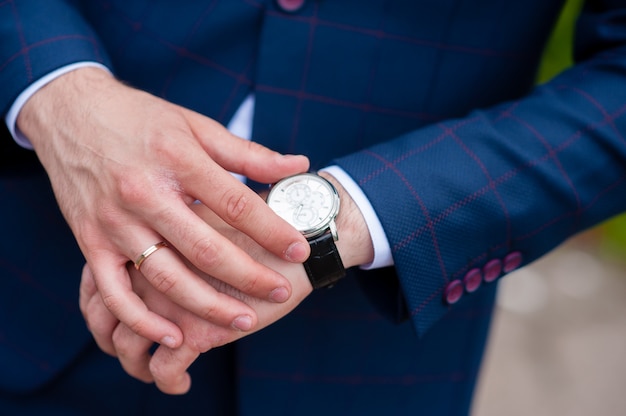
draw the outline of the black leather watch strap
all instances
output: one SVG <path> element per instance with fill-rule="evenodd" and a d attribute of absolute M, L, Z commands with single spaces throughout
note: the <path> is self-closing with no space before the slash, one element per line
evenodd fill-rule
<path fill-rule="evenodd" d="M 311 248 L 311 255 L 304 264 L 305 269 L 314 289 L 330 286 L 340 279 L 345 276 L 346 272 L 331 233 L 329 232 L 309 241 Z"/>

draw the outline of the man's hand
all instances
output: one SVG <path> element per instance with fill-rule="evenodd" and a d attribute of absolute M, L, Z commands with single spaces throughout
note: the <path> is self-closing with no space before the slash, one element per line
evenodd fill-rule
<path fill-rule="evenodd" d="M 153 288 L 141 274 L 130 269 L 134 288 L 151 310 L 175 322 L 181 329 L 184 335 L 184 344 L 176 349 L 161 345 L 150 355 L 152 341 L 139 335 L 117 320 L 105 307 L 88 266 L 85 266 L 81 282 L 80 301 L 81 310 L 96 341 L 103 351 L 118 357 L 124 369 L 131 375 L 146 382 L 154 381 L 159 389 L 168 394 L 183 394 L 190 388 L 190 379 L 186 370 L 200 353 L 236 340 L 248 334 L 231 328 L 220 327 L 203 320 L 177 305 Z M 312 288 L 302 265 L 287 262 L 268 252 L 244 234 L 227 225 L 205 206 L 195 205 L 191 208 L 205 221 L 240 247 L 258 261 L 276 270 L 288 278 L 293 289 L 292 295 L 286 303 L 278 304 L 247 296 L 221 281 L 205 275 L 204 279 L 219 291 L 242 300 L 255 310 L 259 320 L 256 330 L 266 327 L 287 314 L 311 292 Z M 365 221 L 352 200 L 332 177 L 325 175 L 338 189 L 342 207 L 336 222 L 340 238 L 337 245 L 346 268 L 371 262 L 373 257 L 373 249 Z"/>
<path fill-rule="evenodd" d="M 197 216 L 189 206 L 198 199 L 222 219 L 283 260 L 301 262 L 308 257 L 309 246 L 300 234 L 272 212 L 257 195 L 234 178 L 228 171 L 239 173 L 260 182 L 271 183 L 285 176 L 308 170 L 308 160 L 302 156 L 283 156 L 259 145 L 236 137 L 215 121 L 122 84 L 105 71 L 97 68 L 82 68 L 64 75 L 42 88 L 24 106 L 18 118 L 18 127 L 31 141 L 50 178 L 58 203 L 87 260 L 103 302 L 115 317 L 141 336 L 175 347 L 182 344 L 182 333 L 173 323 L 150 311 L 133 291 L 127 265 L 153 244 L 164 241 L 170 246 L 155 252 L 141 264 L 141 271 L 149 283 L 168 299 L 215 325 L 250 330 L 256 323 L 256 315 L 250 306 L 217 290 L 198 275 L 195 268 L 250 296 L 274 302 L 284 302 L 292 295 L 289 281 L 275 271 L 259 263 Z"/>
<path fill-rule="evenodd" d="M 81 310 L 96 341 L 102 350 L 118 358 L 126 372 L 138 379 L 147 382 L 155 382 L 158 388 L 167 394 L 181 394 L 188 391 L 191 382 L 187 369 L 200 354 L 214 348 L 227 344 L 274 322 L 287 314 L 311 292 L 312 288 L 302 265 L 285 261 L 264 249 L 246 235 L 223 222 L 206 207 L 198 205 L 193 209 L 216 230 L 229 238 L 253 258 L 287 277 L 292 288 L 292 295 L 286 302 L 278 303 L 251 297 L 220 280 L 215 279 L 196 270 L 217 292 L 239 299 L 254 309 L 259 320 L 253 331 L 245 333 L 234 328 L 216 325 L 192 313 L 173 302 L 152 286 L 142 274 L 130 267 L 129 271 L 134 289 L 151 311 L 174 322 L 183 332 L 184 340 L 181 346 L 173 349 L 161 344 L 151 356 L 152 341 L 139 335 L 114 317 L 104 305 L 89 267 L 85 266 L 81 281 L 80 302 Z"/>

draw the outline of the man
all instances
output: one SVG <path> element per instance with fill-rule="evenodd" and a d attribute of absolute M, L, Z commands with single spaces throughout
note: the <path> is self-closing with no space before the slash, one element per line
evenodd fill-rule
<path fill-rule="evenodd" d="M 207 407 L 217 414 L 376 414 L 380 413 L 467 414 L 479 367 L 498 278 L 534 260 L 577 232 L 624 210 L 625 153 L 624 136 L 624 1 L 589 1 L 579 21 L 576 66 L 551 82 L 532 91 L 537 63 L 562 2 L 287 1 L 191 1 L 183 4 L 130 1 L 11 1 L 1 3 L 2 53 L 0 80 L 3 112 L 16 140 L 33 146 L 47 173 L 33 163 L 7 163 L 3 177 L 3 216 L 10 237 L 3 245 L 3 271 L 13 290 L 3 303 L 2 367 L 11 368 L 0 384 L 6 409 L 36 412 L 39 406 L 93 414 L 99 411 L 166 411 Z M 307 155 L 313 170 L 331 166 L 324 174 L 340 191 L 341 206 L 337 220 L 339 253 L 346 266 L 356 266 L 330 289 L 310 291 L 299 263 L 309 256 L 305 241 L 218 166 L 266 183 L 308 169 L 307 160 L 249 148 L 208 118 L 250 128 L 253 141 L 280 152 Z M 74 303 L 81 258 L 56 212 L 45 174 L 89 265 L 83 279 L 83 308 L 101 347 L 118 355 L 128 373 L 145 380 L 154 378 L 162 390 L 176 394 L 190 388 L 179 353 L 188 349 L 190 338 L 208 343 L 194 347 L 201 351 L 277 322 L 248 337 L 203 354 L 191 368 L 193 385 L 186 396 L 170 397 L 133 382 L 90 345 Z M 357 233 L 345 231 L 343 206 L 353 207 Z M 151 365 L 145 351 L 153 340 L 160 342 Z M 195 332 L 206 321 L 208 342 Z M 141 271 L 124 267 L 129 260 Z M 371 239 L 361 237 L 364 224 Z M 280 317 L 306 297 L 293 312 Z"/>

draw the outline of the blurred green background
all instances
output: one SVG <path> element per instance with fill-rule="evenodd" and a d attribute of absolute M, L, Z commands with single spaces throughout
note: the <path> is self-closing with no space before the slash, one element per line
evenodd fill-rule
<path fill-rule="evenodd" d="M 581 10 L 583 0 L 568 0 L 563 10 L 549 42 L 545 50 L 538 76 L 538 83 L 542 83 L 550 79 L 568 67 L 573 64 L 573 47 L 574 23 Z M 621 260 L 626 260 L 626 213 L 602 223 L 586 234 L 592 244 L 597 244 L 598 249 L 602 255 Z"/>

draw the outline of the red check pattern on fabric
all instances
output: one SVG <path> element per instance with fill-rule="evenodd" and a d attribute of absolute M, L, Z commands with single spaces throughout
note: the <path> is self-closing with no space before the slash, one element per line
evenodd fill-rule
<path fill-rule="evenodd" d="M 596 0 L 580 19 L 577 55 L 582 63 L 544 86 L 533 89 L 536 67 L 562 1 L 447 0 L 436 2 L 405 0 L 308 0 L 281 8 L 281 1 L 227 0 L 160 2 L 144 0 L 0 0 L 0 107 L 4 115 L 19 93 L 35 80 L 61 66 L 80 61 L 102 61 L 123 81 L 226 123 L 249 93 L 255 94 L 254 139 L 279 151 L 308 154 L 315 169 L 337 162 L 364 190 L 381 220 L 393 252 L 395 267 L 372 271 L 352 270 L 350 276 L 330 291 L 315 293 L 285 319 L 233 346 L 238 414 L 259 414 L 258 403 L 273 402 L 272 414 L 358 414 L 382 414 L 392 402 L 398 413 L 448 415 L 467 414 L 482 355 L 498 278 L 540 257 L 572 235 L 626 209 L 626 148 L 624 141 L 626 101 L 626 36 L 619 19 L 626 15 L 626 5 L 621 1 Z M 19 168 L 3 160 L 0 213 L 3 228 L 23 238 L 0 245 L 0 273 L 11 289 L 0 294 L 0 353 L 2 368 L 19 368 L 20 379 L 0 374 L 0 388 L 29 392 L 63 373 L 90 338 L 72 301 L 76 296 L 76 275 L 83 261 L 58 211 L 42 170 L 31 160 Z M 23 253 L 32 253 L 34 242 L 56 249 L 34 263 Z M 33 189 L 42 212 L 24 209 L 32 203 Z M 14 144 L 2 138 L 0 151 L 4 156 Z M 14 229 L 21 223 L 32 223 L 32 228 Z"/>

